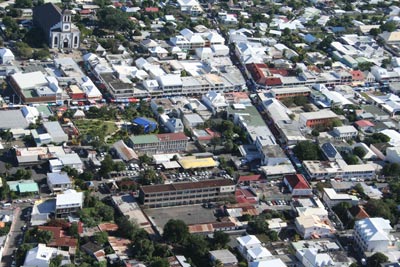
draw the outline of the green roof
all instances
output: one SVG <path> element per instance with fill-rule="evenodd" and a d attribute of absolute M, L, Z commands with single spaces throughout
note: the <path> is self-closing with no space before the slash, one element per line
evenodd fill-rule
<path fill-rule="evenodd" d="M 243 114 L 244 121 L 248 124 L 247 125 L 255 127 L 260 126 L 266 126 L 266 124 L 255 106 L 251 105 L 252 106 L 247 106 L 246 105 L 244 109 L 235 109 L 231 106 L 230 105 L 227 109 L 228 114 Z"/>
<path fill-rule="evenodd" d="M 141 135 L 133 136 L 134 135 L 130 136 L 130 139 L 134 145 L 142 144 L 153 143 L 157 143 L 158 141 L 158 137 L 155 135 Z"/>
<path fill-rule="evenodd" d="M 52 113 L 48 106 L 46 105 L 41 105 L 36 107 L 39 112 L 42 113 L 47 116 L 51 116 L 52 114 Z"/>
<path fill-rule="evenodd" d="M 39 190 L 38 184 L 32 180 L 22 180 L 18 181 L 11 181 L 7 182 L 9 186 L 11 191 L 13 191 L 21 193 L 25 193 L 38 192 Z"/>

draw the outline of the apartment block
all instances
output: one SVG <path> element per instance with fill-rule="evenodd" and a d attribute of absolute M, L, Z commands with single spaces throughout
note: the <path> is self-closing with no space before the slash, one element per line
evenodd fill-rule
<path fill-rule="evenodd" d="M 204 203 L 211 201 L 215 201 L 232 196 L 235 191 L 235 186 L 234 182 L 228 179 L 217 179 L 215 180 L 210 180 L 198 182 L 190 182 L 169 184 L 157 185 L 141 186 L 139 194 L 139 202 L 146 208 L 156 208 L 172 206 L 187 205 Z"/>
<path fill-rule="evenodd" d="M 150 154 L 167 153 L 174 152 L 185 151 L 187 146 L 188 141 L 188 137 L 184 133 L 180 132 L 181 133 L 172 133 L 160 134 L 131 136 L 128 142 L 128 145 L 133 148 L 135 152 L 139 152 Z"/>

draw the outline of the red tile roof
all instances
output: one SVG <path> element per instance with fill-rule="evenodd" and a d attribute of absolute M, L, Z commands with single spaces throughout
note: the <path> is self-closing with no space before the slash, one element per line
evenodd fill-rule
<path fill-rule="evenodd" d="M 49 243 L 48 245 L 52 247 L 76 247 L 77 245 L 78 240 L 69 236 L 66 235 L 64 229 L 63 231 L 61 227 L 47 226 L 39 226 L 38 228 L 39 230 L 48 231 L 52 232 L 53 236 L 53 238 Z"/>
<path fill-rule="evenodd" d="M 297 174 L 293 175 L 286 175 L 284 178 L 289 185 L 290 185 L 292 189 L 311 189 L 310 185 L 308 183 L 302 174 Z"/>
<path fill-rule="evenodd" d="M 349 211 L 352 215 L 354 218 L 354 219 L 358 220 L 365 219 L 370 217 L 368 213 L 366 212 L 362 206 L 353 206 Z"/>
<path fill-rule="evenodd" d="M 364 127 L 371 127 L 375 126 L 374 123 L 371 122 L 367 120 L 358 120 L 360 121 L 356 121 L 355 124 L 359 127 L 363 128 Z"/>
<path fill-rule="evenodd" d="M 259 181 L 261 179 L 261 175 L 259 174 L 257 175 L 252 175 L 244 176 L 240 176 L 238 180 L 238 183 L 242 182 L 253 181 Z"/>
<path fill-rule="evenodd" d="M 107 231 L 105 232 L 112 231 L 117 231 L 118 229 L 118 225 L 113 223 L 101 223 L 103 224 L 99 224 L 98 227 L 102 232 Z"/>
<path fill-rule="evenodd" d="M 352 79 L 355 81 L 362 81 L 366 78 L 365 77 L 362 71 L 358 70 L 354 70 L 349 73 L 352 75 Z"/>
<path fill-rule="evenodd" d="M 183 140 L 187 140 L 188 138 L 184 133 L 180 132 L 181 133 L 173 133 L 157 134 L 158 139 L 161 141 L 174 141 Z"/>
<path fill-rule="evenodd" d="M 146 9 L 145 7 L 145 12 L 158 12 L 159 10 L 159 8 L 157 7 L 147 7 Z"/>

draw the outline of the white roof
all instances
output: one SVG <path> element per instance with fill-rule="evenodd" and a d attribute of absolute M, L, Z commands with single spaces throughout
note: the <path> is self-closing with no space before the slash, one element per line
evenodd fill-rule
<path fill-rule="evenodd" d="M 158 77 L 158 80 L 161 85 L 165 87 L 168 86 L 182 86 L 182 81 L 180 75 L 179 75 L 170 74 L 166 75 Z"/>
<path fill-rule="evenodd" d="M 14 55 L 10 49 L 6 48 L 1 48 L 0 51 L 0 57 L 14 57 Z"/>
<path fill-rule="evenodd" d="M 29 250 L 27 254 L 25 259 L 24 266 L 45 266 L 49 264 L 51 258 L 57 253 L 57 249 L 56 248 L 48 247 L 44 244 L 38 244 L 38 246 Z"/>
<path fill-rule="evenodd" d="M 61 155 L 59 156 L 59 160 L 65 165 L 82 164 L 82 160 L 80 158 L 78 154 L 74 153 L 70 153 L 70 154 Z"/>
<path fill-rule="evenodd" d="M 389 144 L 393 145 L 394 146 L 400 146 L 400 133 L 395 130 L 391 129 L 386 129 L 384 130 L 383 130 L 379 133 L 382 133 L 386 135 L 390 138 Z"/>
<path fill-rule="evenodd" d="M 89 77 L 86 76 L 82 78 L 81 88 L 89 98 L 92 97 L 101 97 L 102 95 L 98 88 L 96 86 Z"/>
<path fill-rule="evenodd" d="M 280 259 L 268 259 L 270 260 L 266 260 L 258 262 L 251 262 L 249 267 L 287 267 L 287 265 Z"/>
<path fill-rule="evenodd" d="M 56 206 L 72 205 L 73 206 L 82 206 L 83 200 L 83 192 L 76 192 L 75 190 L 69 189 L 71 190 L 67 190 L 62 194 L 58 194 L 56 198 Z"/>
<path fill-rule="evenodd" d="M 16 81 L 16 82 L 21 89 L 28 89 L 33 88 L 39 86 L 47 85 L 48 81 L 43 73 L 39 71 L 35 71 L 37 72 L 23 73 L 16 73 L 10 76 Z"/>
<path fill-rule="evenodd" d="M 300 116 L 307 120 L 316 119 L 334 118 L 337 118 L 337 116 L 333 111 L 329 110 L 322 110 L 314 112 L 309 112 L 301 113 Z"/>
<path fill-rule="evenodd" d="M 328 199 L 335 200 L 349 200 L 351 199 L 350 195 L 346 194 L 340 194 L 336 193 L 336 191 L 332 188 L 324 188 L 324 194 L 325 194 L 330 198 Z"/>
<path fill-rule="evenodd" d="M 236 238 L 237 241 L 240 245 L 245 247 L 253 245 L 261 245 L 261 243 L 259 239 L 256 236 L 252 235 L 245 235 L 247 236 L 243 236 Z"/>
<path fill-rule="evenodd" d="M 311 266 L 326 266 L 333 265 L 334 263 L 333 259 L 326 253 L 318 253 L 318 250 L 315 248 L 310 248 L 306 250 L 303 256 L 305 258 L 313 265 Z"/>
<path fill-rule="evenodd" d="M 362 220 L 356 221 L 354 230 L 360 233 L 364 240 L 371 241 L 376 241 L 383 240 L 387 241 L 390 240 L 388 233 L 390 231 L 393 229 L 390 224 L 390 221 L 379 217 L 377 218 L 367 218 Z"/>
<path fill-rule="evenodd" d="M 350 125 L 346 125 L 344 126 L 334 127 L 334 130 L 336 130 L 340 133 L 349 133 L 358 132 L 356 128 L 354 126 Z"/>
<path fill-rule="evenodd" d="M 272 255 L 270 251 L 264 247 L 260 246 L 261 247 L 258 247 L 250 249 L 247 250 L 248 255 L 253 259 L 255 259 L 271 257 Z"/>

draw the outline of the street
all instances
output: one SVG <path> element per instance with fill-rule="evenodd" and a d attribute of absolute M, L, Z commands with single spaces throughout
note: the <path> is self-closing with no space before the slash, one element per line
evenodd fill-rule
<path fill-rule="evenodd" d="M 8 267 L 12 266 L 13 257 L 14 249 L 15 249 L 19 246 L 18 243 L 18 239 L 22 237 L 22 234 L 21 227 L 26 223 L 20 219 L 21 212 L 21 208 L 19 207 L 15 207 L 13 215 L 13 219 L 9 234 L 5 244 L 4 243 L 3 257 L 2 255 L 1 267 Z"/>

